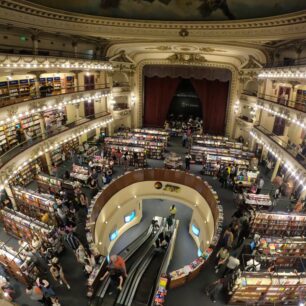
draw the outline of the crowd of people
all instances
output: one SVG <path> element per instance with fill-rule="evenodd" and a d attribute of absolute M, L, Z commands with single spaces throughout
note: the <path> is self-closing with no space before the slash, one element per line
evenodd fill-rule
<path fill-rule="evenodd" d="M 192 132 L 196 132 L 200 134 L 204 133 L 203 132 L 203 120 L 198 117 L 194 118 L 192 116 L 188 118 L 184 118 L 183 114 L 177 117 L 176 117 L 172 114 L 171 114 L 164 124 L 164 128 L 166 131 L 170 131 L 170 133 L 175 131 L 182 133 L 187 133 L 188 131 Z"/>

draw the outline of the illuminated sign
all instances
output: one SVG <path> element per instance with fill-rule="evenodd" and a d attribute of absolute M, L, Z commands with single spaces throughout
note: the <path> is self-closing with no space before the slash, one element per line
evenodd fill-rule
<path fill-rule="evenodd" d="M 200 232 L 199 228 L 197 227 L 193 224 L 192 225 L 192 231 L 194 235 L 199 236 Z"/>
<path fill-rule="evenodd" d="M 127 223 L 131 222 L 136 216 L 136 212 L 134 209 L 131 213 L 125 216 L 124 217 L 124 222 Z"/>
<path fill-rule="evenodd" d="M 111 233 L 110 233 L 109 237 L 110 241 L 111 241 L 115 240 L 118 236 L 118 231 L 116 228 L 116 230 Z"/>

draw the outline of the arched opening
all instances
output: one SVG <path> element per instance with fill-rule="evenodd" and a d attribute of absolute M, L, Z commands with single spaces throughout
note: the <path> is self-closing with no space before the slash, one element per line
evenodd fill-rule
<path fill-rule="evenodd" d="M 258 81 L 256 80 L 252 80 L 248 82 L 247 82 L 244 88 L 244 92 L 245 92 L 250 95 L 257 96 L 258 88 Z"/>

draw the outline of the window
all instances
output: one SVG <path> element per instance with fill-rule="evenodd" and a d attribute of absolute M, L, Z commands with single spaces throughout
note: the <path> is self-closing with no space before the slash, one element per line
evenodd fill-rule
<path fill-rule="evenodd" d="M 116 230 L 111 233 L 110 233 L 109 237 L 110 241 L 111 241 L 115 240 L 118 236 L 118 231 L 116 228 Z"/>
<path fill-rule="evenodd" d="M 124 222 L 127 223 L 131 222 L 136 216 L 136 212 L 134 209 L 131 213 L 125 216 L 124 217 Z"/>
<path fill-rule="evenodd" d="M 197 227 L 193 224 L 192 225 L 192 231 L 194 235 L 199 236 L 200 232 L 199 228 Z"/>

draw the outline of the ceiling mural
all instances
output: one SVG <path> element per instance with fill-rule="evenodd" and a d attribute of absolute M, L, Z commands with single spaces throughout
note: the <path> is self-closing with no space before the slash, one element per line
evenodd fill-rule
<path fill-rule="evenodd" d="M 224 20 L 235 19 L 239 20 L 274 16 L 298 11 L 306 9 L 306 0 L 208 0 L 29 0 L 29 2 L 67 11 L 78 13 L 109 17 L 134 19 L 151 20 L 194 21 Z"/>

